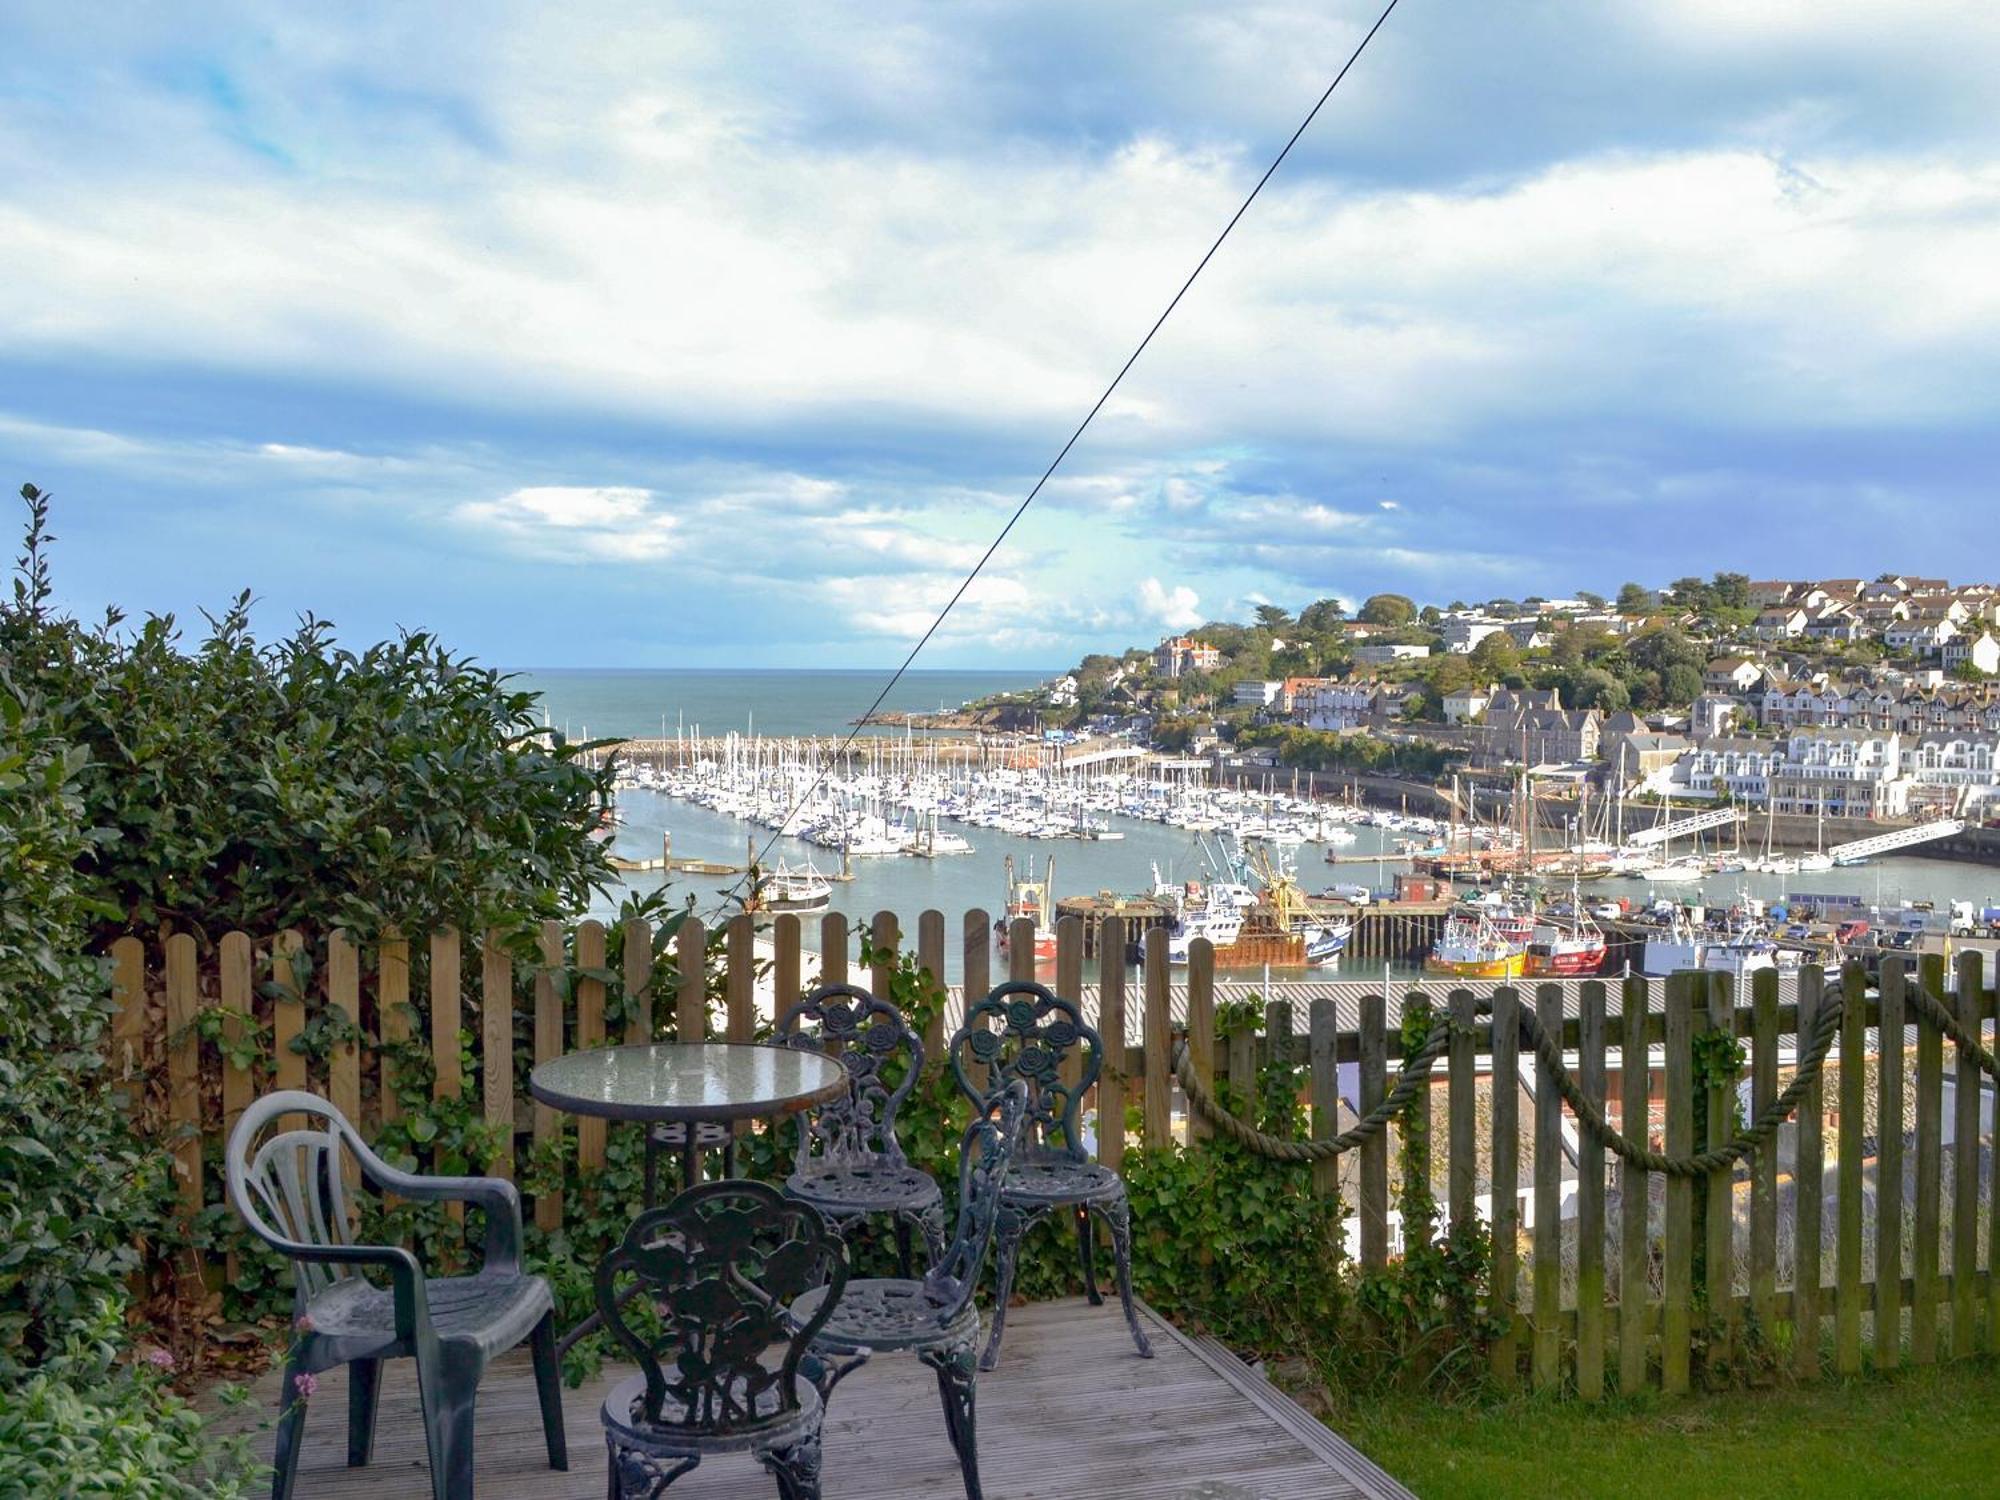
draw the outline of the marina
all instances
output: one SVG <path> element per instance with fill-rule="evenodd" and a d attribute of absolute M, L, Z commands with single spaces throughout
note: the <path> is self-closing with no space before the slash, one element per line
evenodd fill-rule
<path fill-rule="evenodd" d="M 1120 916 L 1133 932 L 1165 927 L 1182 963 L 1195 936 L 1209 938 L 1218 972 L 1232 981 L 1302 979 L 1317 971 L 1429 983 L 1472 977 L 1542 979 L 1701 967 L 1739 973 L 1949 940 L 1954 917 L 1981 926 L 1999 885 L 1989 868 L 1912 857 L 1893 846 L 1846 864 L 1833 853 L 1771 854 L 1754 848 L 1755 829 L 1733 815 L 1671 816 L 1671 809 L 1626 809 L 1628 838 L 1547 849 L 1509 869 L 1525 843 L 1506 823 L 1462 824 L 1349 802 L 1294 797 L 1277 784 L 1217 786 L 1189 761 L 1105 762 L 1069 770 L 1051 757 L 946 756 L 920 740 L 879 740 L 833 770 L 802 760 L 798 743 L 740 736 L 664 771 L 642 764 L 625 773 L 612 844 L 630 889 L 688 886 L 700 912 L 719 912 L 744 894 L 751 856 L 763 852 L 765 873 L 823 884 L 825 909 L 860 917 L 885 906 L 976 905 L 1034 915 L 1042 932 L 1063 916 L 1082 919 L 1089 964 L 1103 964 L 1095 934 L 1105 916 Z M 1463 902 L 1485 889 L 1484 911 Z"/>

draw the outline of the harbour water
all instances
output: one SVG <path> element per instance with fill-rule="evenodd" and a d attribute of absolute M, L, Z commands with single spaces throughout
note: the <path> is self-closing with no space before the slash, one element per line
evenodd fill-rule
<path fill-rule="evenodd" d="M 855 859 L 853 880 L 834 884 L 831 908 L 861 921 L 886 908 L 909 921 L 926 907 L 941 910 L 952 920 L 973 906 L 997 913 L 1004 899 L 1003 861 L 1011 855 L 1018 870 L 1054 859 L 1054 896 L 1143 892 L 1152 882 L 1154 866 L 1169 880 L 1208 879 L 1213 874 L 1195 838 L 1184 830 L 1114 814 L 1109 818 L 1124 838 L 1114 841 L 1032 840 L 989 828 L 964 828 L 974 853 L 933 859 L 895 857 Z M 544 693 L 553 722 L 600 734 L 659 734 L 662 721 L 715 735 L 751 726 L 769 735 L 839 735 L 878 691 L 886 672 L 573 671 L 521 673 L 521 684 Z M 1887 909 L 1905 902 L 1932 902 L 1941 912 L 1952 899 L 2000 905 L 2000 869 L 1902 855 L 1855 867 L 1795 875 L 1733 874 L 1653 889 L 1630 878 L 1594 882 L 1592 896 L 1648 901 L 1655 897 L 1727 906 L 1747 896 L 1773 902 L 1801 892 L 1854 895 Z M 630 788 L 622 793 L 614 850 L 629 859 L 656 859 L 668 833 L 676 856 L 742 866 L 751 843 L 763 850 L 769 829 L 652 791 Z M 1384 889 L 1406 865 L 1395 860 L 1392 832 L 1360 825 L 1340 855 L 1379 858 L 1328 865 L 1321 846 L 1309 844 L 1295 852 L 1300 883 L 1314 892 L 1340 881 Z M 892 701 L 904 709 L 934 708 L 1041 680 L 1035 672 L 913 672 Z M 722 912 L 731 877 L 645 873 L 628 876 L 633 888 L 654 889 L 666 879 L 678 895 L 692 894 L 702 915 Z M 792 838 L 778 838 L 766 859 L 834 871 L 839 856 Z M 949 979 L 958 978 L 957 945 L 948 942 Z M 1399 980 L 1416 971 L 1390 971 Z"/>

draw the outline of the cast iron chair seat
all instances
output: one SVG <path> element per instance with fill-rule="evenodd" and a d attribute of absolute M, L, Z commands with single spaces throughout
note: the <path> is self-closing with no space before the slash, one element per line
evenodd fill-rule
<path fill-rule="evenodd" d="M 225 1166 L 229 1201 L 254 1234 L 294 1263 L 297 1331 L 283 1369 L 273 1467 L 272 1500 L 287 1500 L 295 1479 L 309 1392 L 306 1377 L 345 1364 L 350 1367 L 348 1463 L 365 1466 L 371 1458 L 382 1360 L 409 1356 L 415 1363 L 434 1500 L 470 1500 L 474 1492 L 474 1404 L 482 1373 L 492 1357 L 522 1342 L 530 1342 L 550 1467 L 568 1469 L 551 1294 L 547 1281 L 521 1272 L 521 1198 L 512 1184 L 499 1179 L 416 1176 L 391 1167 L 372 1152 L 333 1104 L 307 1092 L 283 1091 L 260 1098 L 244 1112 L 228 1141 Z M 354 1243 L 350 1178 L 407 1199 L 468 1202 L 485 1212 L 485 1241 L 481 1270 L 470 1277 L 429 1278 L 408 1248 Z M 380 1289 L 360 1276 L 365 1268 L 386 1275 L 391 1286 Z M 259 1136 L 276 1121 L 279 1130 L 260 1145 Z"/>
<path fill-rule="evenodd" d="M 795 1299 L 789 1306 L 790 1322 L 801 1327 L 820 1319 L 811 1347 L 819 1362 L 811 1377 L 828 1400 L 837 1383 L 875 1352 L 912 1351 L 936 1374 L 948 1435 L 959 1459 L 967 1500 L 981 1500 L 974 1407 L 979 1316 L 972 1296 L 993 1238 L 1000 1207 L 1000 1191 L 1027 1107 L 1027 1086 L 1017 1081 L 1000 1090 L 982 1107 L 962 1137 L 959 1164 L 959 1210 L 956 1234 L 951 1246 L 923 1279 L 883 1278 L 847 1281 L 830 1313 L 825 1311 L 826 1293 L 818 1290 Z"/>
<path fill-rule="evenodd" d="M 918 1167 L 869 1160 L 846 1163 L 791 1175 L 785 1184 L 788 1194 L 809 1201 L 833 1216 L 871 1212 L 919 1213 L 941 1203 L 941 1192 L 934 1178 Z"/>
<path fill-rule="evenodd" d="M 1010 1167 L 1002 1188 L 1002 1202 L 1011 1205 L 1057 1205 L 1065 1203 L 1092 1203 L 1124 1197 L 1125 1188 L 1119 1175 L 1106 1167 L 1057 1152 L 1042 1152 L 1023 1159 L 1019 1154 Z"/>
<path fill-rule="evenodd" d="M 1092 1214 L 1103 1220 L 1110 1231 L 1120 1298 L 1128 1330 L 1141 1357 L 1152 1358 L 1151 1344 L 1138 1318 L 1131 1288 L 1130 1209 L 1124 1184 L 1116 1173 L 1090 1161 L 1082 1146 L 1081 1103 L 1097 1081 L 1103 1062 L 1103 1041 L 1096 1030 L 1084 1022 L 1076 1005 L 1033 980 L 1008 980 L 967 1009 L 965 1021 L 950 1043 L 951 1065 L 960 1090 L 977 1106 L 991 1099 L 994 1090 L 1018 1082 L 1028 1089 L 1022 1146 L 1001 1190 L 997 1227 L 997 1285 L 992 1325 L 979 1368 L 991 1371 L 997 1363 L 1022 1240 L 1028 1230 L 1055 1210 L 1067 1209 L 1074 1223 L 1085 1290 L 1091 1305 L 1102 1305 L 1094 1268 L 1096 1245 Z"/>
<path fill-rule="evenodd" d="M 955 1340 L 976 1341 L 979 1329 L 978 1309 L 969 1300 L 961 1306 L 941 1305 L 928 1295 L 923 1281 L 896 1278 L 849 1280 L 839 1303 L 815 1340 L 815 1346 L 832 1353 L 907 1350 Z M 813 1293 L 793 1304 L 793 1316 L 806 1320 L 816 1312 L 821 1293 Z"/>
<path fill-rule="evenodd" d="M 643 1373 L 627 1377 L 612 1388 L 603 1403 L 599 1417 L 615 1451 L 636 1449 L 663 1459 L 686 1454 L 688 1447 L 678 1432 L 662 1437 L 663 1429 L 684 1429 L 695 1424 L 695 1414 L 670 1391 L 664 1394 L 657 1426 L 645 1417 L 646 1378 Z M 808 1381 L 797 1387 L 798 1406 L 789 1410 L 767 1410 L 733 1428 L 727 1435 L 706 1435 L 702 1441 L 702 1452 L 752 1451 L 768 1447 L 791 1448 L 809 1433 L 816 1433 L 823 1418 L 823 1400 Z M 772 1407 L 772 1402 L 748 1395 L 743 1403 L 749 1408 Z M 816 1299 L 823 1293 L 808 1294 Z"/>
<path fill-rule="evenodd" d="M 544 1316 L 554 1312 L 548 1282 L 538 1276 L 483 1273 L 468 1277 L 427 1278 L 425 1288 L 432 1331 L 442 1344 L 464 1343 L 489 1359 L 527 1339 Z M 324 1340 L 336 1363 L 355 1359 L 407 1356 L 411 1351 L 397 1339 L 394 1293 L 356 1278 L 345 1278 L 307 1302 L 304 1308 L 315 1334 Z"/>
<path fill-rule="evenodd" d="M 847 1093 L 800 1117 L 796 1168 L 784 1187 L 788 1195 L 814 1205 L 840 1227 L 875 1214 L 894 1216 L 901 1271 L 906 1278 L 913 1272 L 910 1233 L 913 1226 L 923 1234 L 932 1264 L 945 1253 L 942 1193 L 928 1173 L 908 1163 L 895 1133 L 896 1113 L 922 1070 L 923 1044 L 895 1007 L 858 985 L 836 983 L 819 986 L 785 1013 L 776 1031 L 778 1045 L 819 1052 L 837 1052 L 851 1076 Z"/>

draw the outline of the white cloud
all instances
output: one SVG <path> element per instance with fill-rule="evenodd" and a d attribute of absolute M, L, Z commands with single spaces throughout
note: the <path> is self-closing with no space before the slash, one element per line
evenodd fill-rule
<path fill-rule="evenodd" d="M 1168 588 L 1155 577 L 1146 577 L 1137 587 L 1136 596 L 1141 618 L 1170 631 L 1189 630 L 1203 622 L 1197 592 L 1186 585 L 1178 585 Z"/>
<path fill-rule="evenodd" d="M 669 557 L 678 531 L 678 519 L 660 509 L 651 490 L 617 486 L 538 486 L 521 488 L 494 500 L 463 502 L 451 510 L 451 519 L 478 532 L 496 537 L 516 550 L 557 562 L 647 562 Z"/>

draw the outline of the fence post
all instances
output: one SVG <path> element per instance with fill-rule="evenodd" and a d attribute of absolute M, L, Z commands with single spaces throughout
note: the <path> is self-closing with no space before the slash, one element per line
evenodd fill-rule
<path fill-rule="evenodd" d="M 301 1090 L 307 1087 L 306 1058 L 294 1045 L 304 1028 L 305 1014 L 301 955 L 305 947 L 303 935 L 294 928 L 281 931 L 273 942 L 273 982 L 280 988 L 273 1005 L 273 1041 L 274 1083 L 278 1090 Z M 278 1129 L 290 1131 L 304 1127 L 305 1117 L 288 1113 L 279 1120 Z M 454 1013 L 450 1063 L 455 1079 L 459 1056 Z M 438 1077 L 443 1077 L 443 1059 L 438 1062 Z"/>
<path fill-rule="evenodd" d="M 385 932 L 379 947 L 378 990 L 378 1032 L 382 1045 L 378 1083 L 380 1114 L 384 1125 L 401 1119 L 402 1109 L 397 1093 L 400 1081 L 393 1050 L 408 1042 L 411 1030 L 409 941 L 393 931 Z"/>
<path fill-rule="evenodd" d="M 1689 1389 L 1692 1339 L 1693 1179 L 1682 1176 L 1668 1176 L 1666 1183 L 1661 1341 L 1662 1387 L 1667 1394 L 1685 1394 Z M 1667 1155 L 1685 1157 L 1693 1148 L 1693 1029 L 1697 976 L 1684 971 L 1667 977 L 1665 1003 L 1665 1143 Z"/>
<path fill-rule="evenodd" d="M 1799 1376 L 1813 1378 L 1820 1374 L 1821 1296 L 1824 1171 L 1823 1138 L 1823 1087 L 1816 1080 L 1802 1097 L 1798 1108 L 1795 1163 L 1795 1236 L 1793 1287 L 1795 1361 Z M 1802 970 L 1798 984 L 1795 1059 L 1803 1058 L 1816 1024 L 1819 1008 L 1824 1004 L 1823 977 L 1815 967 Z"/>
<path fill-rule="evenodd" d="M 510 1179 L 514 1176 L 513 965 L 497 929 L 487 930 L 482 947 L 481 1024 L 482 1049 L 481 1066 L 484 1123 L 494 1134 L 494 1155 L 487 1165 L 490 1174 Z"/>
<path fill-rule="evenodd" d="M 1752 1158 L 1749 1275 L 1751 1305 L 1764 1339 L 1771 1340 L 1775 1326 L 1777 1157 L 1779 1131 L 1775 1131 Z M 1752 976 L 1752 1115 L 1759 1118 L 1775 1101 L 1778 1092 L 1777 1071 L 1779 980 L 1775 969 L 1763 969 Z"/>
<path fill-rule="evenodd" d="M 918 931 L 918 962 L 932 984 L 942 991 L 946 988 L 945 944 L 945 924 L 943 912 L 935 909 L 926 909 L 920 913 Z M 922 1038 L 925 1051 L 934 1064 L 943 1057 L 946 1034 L 944 1009 L 941 1005 L 927 1023 Z M 780 1004 L 789 1004 L 791 1000 L 783 1000 Z"/>
<path fill-rule="evenodd" d="M 238 930 L 223 935 L 218 946 L 220 1003 L 224 1013 L 224 1039 L 239 1047 L 254 1016 L 254 951 L 248 935 Z M 252 1067 L 239 1066 L 225 1057 L 222 1078 L 223 1133 L 225 1142 L 241 1114 L 255 1098 L 256 1084 Z M 231 1258 L 233 1280 L 234 1251 Z"/>
<path fill-rule="evenodd" d="M 706 979 L 706 952 L 707 934 L 701 919 L 690 917 L 684 921 L 676 934 L 676 1040 L 683 1043 L 701 1042 L 707 1034 Z"/>
<path fill-rule="evenodd" d="M 1494 992 L 1492 1018 L 1492 1257 L 1491 1312 L 1501 1328 L 1491 1348 L 1492 1374 L 1502 1389 L 1512 1391 L 1518 1380 L 1518 1330 L 1515 1323 L 1518 1297 L 1519 995 L 1512 986 L 1502 986 Z"/>
<path fill-rule="evenodd" d="M 986 996 L 993 987 L 991 973 L 992 936 L 990 915 L 983 909 L 974 907 L 965 913 L 962 926 L 963 953 L 961 1010 L 958 1024 L 962 1025 L 964 1014 Z"/>
<path fill-rule="evenodd" d="M 829 912 L 821 918 L 820 984 L 846 983 L 849 976 L 849 956 L 848 952 L 849 930 L 846 916 L 837 912 Z"/>
<path fill-rule="evenodd" d="M 1837 1227 L 1835 1327 L 1835 1369 L 1841 1375 L 1859 1374 L 1861 1363 L 1860 1327 L 1864 1292 L 1862 1278 L 1862 1142 L 1864 1133 L 1866 1028 L 1865 978 L 1857 966 L 1849 965 L 1840 973 L 1843 1001 L 1839 1059 L 1839 1132 L 1837 1166 Z"/>
<path fill-rule="evenodd" d="M 1605 1155 L 1601 1138 L 1586 1130 L 1580 1120 L 1576 1124 L 1578 1153 L 1577 1389 L 1582 1400 L 1595 1401 L 1603 1396 L 1605 1352 L 1605 1219 Z M 1603 982 L 1591 979 L 1581 986 L 1579 1083 L 1586 1097 L 1603 1112 L 1606 1102 L 1605 1036 L 1606 998 Z"/>
<path fill-rule="evenodd" d="M 1942 1073 L 1942 1033 L 1927 1014 L 1922 1014 L 1918 1025 L 1917 1130 L 1914 1261 L 1911 1306 L 1911 1363 L 1932 1364 L 1937 1358 L 1938 1288 L 1941 1201 Z M 1920 981 L 1926 994 L 1942 1003 L 1944 966 L 1940 955 L 1924 955 L 1920 961 Z"/>
<path fill-rule="evenodd" d="M 349 1025 L 350 1034 L 335 1041 L 328 1051 L 328 1099 L 335 1107 L 360 1130 L 360 1069 L 358 1034 L 361 1023 L 358 950 L 348 932 L 337 930 L 328 935 L 325 995 L 329 1014 L 337 1010 Z M 342 1173 L 350 1188 L 359 1186 L 359 1169 L 350 1156 L 343 1156 Z M 350 1198 L 350 1216 L 354 1206 Z"/>
<path fill-rule="evenodd" d="M 1982 1076 L 1973 1053 L 1957 1046 L 1954 1098 L 1953 1206 L 1951 1286 L 1953 1315 L 1951 1358 L 1964 1359 L 1976 1351 L 1978 1210 L 1980 1150 L 1979 1139 Z M 1965 1033 L 1976 1038 L 1981 1033 L 1981 954 L 1976 950 L 1965 950 L 1957 958 L 1954 1014 Z"/>
<path fill-rule="evenodd" d="M 534 979 L 534 1057 L 537 1064 L 562 1056 L 564 1035 L 563 1012 L 555 981 L 555 971 L 562 966 L 565 955 L 565 937 L 560 923 L 552 918 L 540 924 L 540 962 Z M 536 1101 L 532 1114 L 532 1138 L 536 1148 L 562 1138 L 562 1117 L 554 1107 Z M 547 1231 L 561 1227 L 563 1212 L 563 1195 L 559 1185 L 536 1195 L 534 1215 L 537 1226 Z M 558 1167 L 555 1180 L 560 1183 L 563 1175 Z M 632 941 L 628 928 L 627 944 Z"/>
<path fill-rule="evenodd" d="M 1726 1168 L 1709 1172 L 1705 1178 L 1704 1265 L 1711 1356 L 1733 1365 L 1739 1318 L 1734 1292 L 1734 1170 Z M 1733 1133 L 1736 1097 L 1735 1076 L 1710 1076 L 1706 1101 L 1706 1149 L 1714 1149 L 1726 1143 Z M 1734 977 L 1719 973 L 1706 976 L 1709 1031 L 1727 1036 L 1733 1045 L 1736 1035 Z"/>
<path fill-rule="evenodd" d="M 143 1102 L 146 1065 L 145 1046 L 147 1007 L 145 947 L 141 939 L 129 935 L 116 939 L 111 948 L 113 997 L 116 1008 L 111 1024 L 111 1057 L 114 1075 L 127 1086 L 124 1102 L 128 1112 L 137 1113 Z"/>
<path fill-rule="evenodd" d="M 203 1202 L 203 1170 L 201 1146 L 200 1040 L 195 1030 L 200 1008 L 197 948 L 193 936 L 178 932 L 165 940 L 165 966 L 168 1079 L 168 1117 L 174 1132 L 171 1147 L 182 1210 L 191 1217 L 200 1212 Z"/>
<path fill-rule="evenodd" d="M 1098 1027 L 1105 1044 L 1105 1058 L 1096 1087 L 1098 1161 L 1115 1172 L 1120 1168 L 1125 1144 L 1127 1038 L 1125 1016 L 1125 978 L 1124 920 L 1115 914 L 1103 919 L 1098 934 L 1099 987 L 1098 1000 Z"/>
<path fill-rule="evenodd" d="M 1215 1077 L 1215 1053 L 1213 967 L 1213 948 L 1207 939 L 1197 938 L 1190 944 L 1187 1001 L 1188 1051 L 1190 1063 L 1198 1077 L 1212 1084 Z M 1186 1112 L 1187 1143 L 1192 1146 L 1209 1138 L 1213 1129 L 1189 1100 Z"/>
<path fill-rule="evenodd" d="M 1315 1139 L 1329 1139 L 1338 1133 L 1337 1014 L 1333 1000 L 1316 996 L 1309 1004 L 1308 1050 L 1310 1071 L 1311 1133 Z M 1322 1197 L 1337 1196 L 1339 1183 L 1338 1157 L 1325 1156 L 1312 1163 L 1313 1192 Z"/>
<path fill-rule="evenodd" d="M 1648 1366 L 1646 1330 L 1651 1299 L 1648 1221 L 1650 1206 L 1650 1173 L 1632 1163 L 1620 1161 L 1619 1391 L 1628 1397 L 1645 1386 Z M 1620 1100 L 1620 1130 L 1626 1139 L 1650 1147 L 1650 1056 L 1648 1033 L 1650 988 L 1647 979 L 1628 974 L 1621 985 Z"/>
<path fill-rule="evenodd" d="M 602 923 L 588 919 L 577 926 L 575 944 L 576 965 L 579 973 L 574 989 L 576 1004 L 575 1042 L 579 1051 L 597 1048 L 605 1041 L 605 983 L 587 971 L 603 971 L 608 963 L 606 933 Z M 606 1164 L 607 1121 L 600 1118 L 578 1117 L 578 1167 L 583 1172 L 601 1171 Z"/>
<path fill-rule="evenodd" d="M 1538 1054 L 1536 1059 L 1533 1183 L 1535 1214 L 1532 1284 L 1534 1327 L 1531 1351 L 1531 1380 L 1535 1391 L 1549 1391 L 1560 1385 L 1561 1319 L 1561 1218 L 1562 1102 L 1554 1072 Z M 1561 987 L 1546 983 L 1537 986 L 1535 1016 L 1542 1033 L 1559 1044 L 1564 1025 Z"/>
<path fill-rule="evenodd" d="M 1143 1050 L 1145 1065 L 1143 1121 L 1145 1146 L 1150 1150 L 1164 1148 L 1172 1143 L 1171 1100 L 1173 1069 L 1171 1033 L 1171 995 L 1166 932 L 1157 926 L 1145 934 Z"/>
<path fill-rule="evenodd" d="M 1469 989 L 1452 990 L 1448 1002 L 1452 1033 L 1448 1046 L 1448 1131 L 1450 1159 L 1448 1169 L 1448 1217 L 1451 1231 L 1456 1234 L 1476 1220 L 1477 1153 L 1476 1136 L 1476 998 Z"/>
<path fill-rule="evenodd" d="M 652 928 L 645 919 L 634 917 L 623 923 L 621 947 L 621 967 L 625 1005 L 625 1042 L 630 1045 L 650 1044 L 654 1039 L 654 1013 Z"/>

